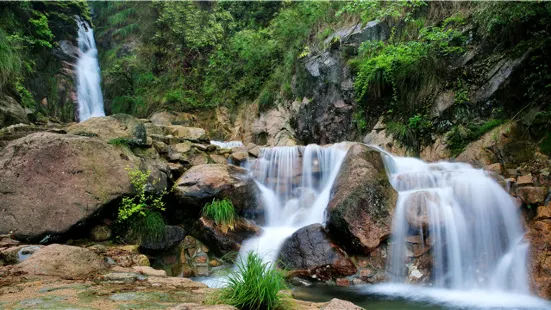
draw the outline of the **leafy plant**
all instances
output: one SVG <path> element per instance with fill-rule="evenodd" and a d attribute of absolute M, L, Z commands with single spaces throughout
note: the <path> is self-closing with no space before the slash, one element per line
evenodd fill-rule
<path fill-rule="evenodd" d="M 130 229 L 130 236 L 136 239 L 141 243 L 145 241 L 149 242 L 153 242 L 163 239 L 165 232 L 165 222 L 161 214 L 165 209 L 165 204 L 162 199 L 168 192 L 165 190 L 159 193 L 151 193 L 150 187 L 157 183 L 150 184 L 148 181 L 151 171 L 143 172 L 138 169 L 127 169 L 130 181 L 136 191 L 136 195 L 132 197 L 124 197 L 119 207 L 118 214 L 118 221 L 129 225 Z"/>
<path fill-rule="evenodd" d="M 215 224 L 221 227 L 222 231 L 226 232 L 234 229 L 237 216 L 235 210 L 231 201 L 227 199 L 220 200 L 214 199 L 211 203 L 207 203 L 204 207 L 202 211 L 203 216 L 213 220 Z"/>
<path fill-rule="evenodd" d="M 245 258 L 240 258 L 236 265 L 236 270 L 228 275 L 227 287 L 222 289 L 214 299 L 215 302 L 232 305 L 240 309 L 255 310 L 272 310 L 291 309 L 290 301 L 281 296 L 280 290 L 286 289 L 283 273 L 272 266 L 272 264 L 263 262 L 260 256 L 253 252 L 249 252 Z"/>
<path fill-rule="evenodd" d="M 114 138 L 108 141 L 108 144 L 115 145 L 130 147 L 134 145 L 135 143 L 135 141 L 131 138 L 126 138 L 120 137 L 118 138 Z"/>

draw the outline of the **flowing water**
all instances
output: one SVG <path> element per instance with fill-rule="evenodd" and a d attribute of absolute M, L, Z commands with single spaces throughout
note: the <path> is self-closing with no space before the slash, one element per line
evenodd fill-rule
<path fill-rule="evenodd" d="M 76 65 L 77 93 L 79 121 L 83 121 L 93 117 L 105 116 L 103 100 L 100 83 L 100 69 L 98 59 L 98 53 L 95 42 L 93 30 L 85 20 L 77 19 L 78 29 L 78 45 L 80 52 Z"/>
<path fill-rule="evenodd" d="M 234 147 L 244 147 L 244 144 L 240 141 L 220 141 L 212 140 L 211 139 L 210 144 L 215 145 L 221 148 L 230 148 L 230 149 Z"/>

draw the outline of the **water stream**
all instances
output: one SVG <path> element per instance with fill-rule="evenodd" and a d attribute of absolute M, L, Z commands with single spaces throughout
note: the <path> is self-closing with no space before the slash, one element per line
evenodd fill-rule
<path fill-rule="evenodd" d="M 98 53 L 95 42 L 93 30 L 87 22 L 79 18 L 77 19 L 78 29 L 78 46 L 80 51 L 80 55 L 77 61 L 76 66 L 77 97 L 78 103 L 78 115 L 81 122 L 93 117 L 105 116 L 103 98 L 100 83 L 100 69 L 98 59 Z"/>

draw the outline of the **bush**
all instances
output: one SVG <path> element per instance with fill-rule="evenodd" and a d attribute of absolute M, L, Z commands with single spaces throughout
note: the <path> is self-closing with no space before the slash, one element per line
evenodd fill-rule
<path fill-rule="evenodd" d="M 221 227 L 222 231 L 226 232 L 229 230 L 233 230 L 235 225 L 236 219 L 236 215 L 235 210 L 231 201 L 226 199 L 222 200 L 218 200 L 214 199 L 211 203 L 206 204 L 202 211 L 203 216 L 213 220 L 215 224 Z"/>
<path fill-rule="evenodd" d="M 130 181 L 136 191 L 135 197 L 124 197 L 118 211 L 118 220 L 120 223 L 127 224 L 130 229 L 129 237 L 136 240 L 141 244 L 145 241 L 152 242 L 158 241 L 164 239 L 165 227 L 165 222 L 160 212 L 165 211 L 165 204 L 162 200 L 167 193 L 166 189 L 160 193 L 151 194 L 148 190 L 150 186 L 148 182 L 150 175 L 150 171 L 143 172 L 138 169 L 127 169 Z"/>
<path fill-rule="evenodd" d="M 133 139 L 129 138 L 125 138 L 119 137 L 121 138 L 114 138 L 108 141 L 108 144 L 120 146 L 124 146 L 129 147 L 133 146 L 135 143 L 135 141 Z"/>
<path fill-rule="evenodd" d="M 241 258 L 236 265 L 237 269 L 228 276 L 227 282 L 228 286 L 220 291 L 215 299 L 216 302 L 232 305 L 240 309 L 255 310 L 290 309 L 289 302 L 280 295 L 279 291 L 286 288 L 283 273 L 279 270 L 273 268 L 272 264 L 263 262 L 259 255 L 253 252 L 249 252 L 246 258 Z"/>

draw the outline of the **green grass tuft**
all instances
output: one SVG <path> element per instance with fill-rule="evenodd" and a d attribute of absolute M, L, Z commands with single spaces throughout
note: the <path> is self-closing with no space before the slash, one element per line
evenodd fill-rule
<path fill-rule="evenodd" d="M 133 139 L 129 138 L 115 138 L 108 141 L 108 144 L 122 146 L 132 147 L 135 143 L 135 142 Z"/>
<path fill-rule="evenodd" d="M 165 238 L 165 230 L 166 224 L 164 219 L 159 212 L 151 211 L 146 211 L 143 216 L 136 216 L 130 224 L 130 235 L 131 239 L 136 240 L 141 244 L 146 243 L 155 243 L 159 242 Z"/>
<path fill-rule="evenodd" d="M 249 252 L 246 257 L 239 260 L 236 265 L 237 269 L 228 275 L 228 286 L 220 291 L 215 298 L 215 303 L 222 303 L 232 305 L 240 309 L 257 310 L 278 310 L 291 308 L 290 301 L 280 294 L 280 290 L 286 289 L 283 273 L 279 270 L 275 269 L 270 263 L 264 263 L 259 255 L 253 252 Z"/>
<path fill-rule="evenodd" d="M 202 211 L 203 216 L 213 220 L 216 224 L 220 226 L 223 231 L 226 232 L 229 230 L 233 230 L 234 228 L 237 216 L 236 215 L 235 210 L 231 201 L 227 199 L 221 200 L 214 199 L 211 203 L 207 203 L 204 207 Z"/>

